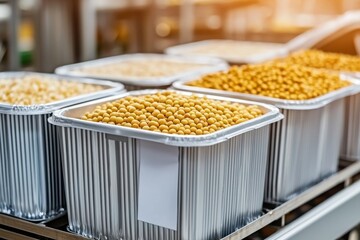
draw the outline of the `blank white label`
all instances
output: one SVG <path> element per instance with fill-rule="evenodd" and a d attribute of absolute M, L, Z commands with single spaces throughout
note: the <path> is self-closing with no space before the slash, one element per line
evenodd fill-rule
<path fill-rule="evenodd" d="M 158 143 L 143 140 L 139 140 L 140 168 L 139 191 L 138 214 L 138 219 L 142 221 L 156 225 L 174 230 L 178 229 L 177 228 L 178 181 L 178 147 L 165 145 Z"/>

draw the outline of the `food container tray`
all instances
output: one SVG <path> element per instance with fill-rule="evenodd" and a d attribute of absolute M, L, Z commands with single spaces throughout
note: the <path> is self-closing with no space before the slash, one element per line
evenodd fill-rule
<path fill-rule="evenodd" d="M 83 114 L 98 105 L 130 95 L 154 94 L 159 90 L 142 90 L 91 102 L 56 111 L 49 121 L 58 126 L 58 131 L 62 144 L 66 196 L 68 205 L 69 229 L 87 237 L 114 239 L 156 239 L 161 240 L 184 239 L 219 239 L 260 215 L 263 201 L 263 191 L 265 182 L 266 162 L 269 140 L 269 127 L 271 123 L 280 120 L 282 117 L 277 108 L 266 104 L 256 103 L 267 113 L 260 117 L 210 134 L 197 136 L 168 134 L 91 122 L 79 119 Z M 141 151 L 143 144 L 155 144 L 154 151 L 161 155 L 170 149 L 176 150 L 174 155 L 178 174 L 175 180 L 176 203 L 173 210 L 177 214 L 174 229 L 149 221 L 139 221 L 141 196 L 145 188 L 141 180 L 144 167 Z M 250 104 L 255 102 L 212 96 L 207 98 Z M 155 209 L 155 215 L 162 217 L 159 209 Z M 177 92 L 186 95 L 192 94 L 187 92 Z M 163 168 L 163 164 L 156 167 Z M 150 203 L 149 208 L 154 208 Z"/>
<path fill-rule="evenodd" d="M 295 100 L 284 100 L 254 95 L 195 87 L 184 85 L 189 81 L 196 79 L 195 77 L 173 83 L 173 87 L 177 89 L 196 92 L 239 98 L 262 102 L 270 103 L 276 105 L 284 116 L 284 120 L 271 125 L 270 140 L 270 149 L 268 159 L 267 179 L 265 197 L 266 201 L 277 202 L 285 201 L 336 171 L 340 150 L 342 138 L 345 115 L 345 98 L 350 95 L 355 94 L 360 91 L 356 80 L 352 77 L 343 75 L 342 78 L 350 81 L 354 84 L 313 99 L 301 101 Z"/>
<path fill-rule="evenodd" d="M 126 54 L 123 55 L 111 57 L 90 61 L 60 67 L 55 70 L 56 74 L 99 79 L 114 81 L 123 83 L 127 90 L 137 90 L 149 88 L 165 88 L 171 85 L 175 81 L 186 76 L 198 73 L 208 73 L 227 69 L 228 67 L 227 63 L 219 59 L 204 57 L 171 56 L 162 54 Z M 136 76 L 102 76 L 85 73 L 80 71 L 81 69 L 102 66 L 109 64 L 119 63 L 133 61 L 138 60 L 146 60 L 150 62 L 153 60 L 158 60 L 183 63 L 204 64 L 198 68 L 190 69 L 177 74 L 173 74 L 168 76 L 159 77 L 147 76 L 142 77 Z"/>
<path fill-rule="evenodd" d="M 275 43 L 259 42 L 242 41 L 226 40 L 205 40 L 202 41 L 180 45 L 167 48 L 165 51 L 168 54 L 174 55 L 195 56 L 208 56 L 220 58 L 232 64 L 246 64 L 263 62 L 269 60 L 277 58 L 286 56 L 288 52 L 284 44 Z M 215 48 L 220 45 L 224 46 L 226 44 L 243 47 L 244 54 L 230 54 L 226 54 L 223 52 L 215 53 L 217 52 L 195 52 L 199 50 L 197 49 L 208 47 L 213 47 Z M 262 48 L 267 49 L 262 52 L 256 52 Z"/>
<path fill-rule="evenodd" d="M 46 121 L 51 115 L 51 111 L 67 106 L 110 95 L 123 90 L 123 86 L 116 83 L 86 79 L 82 79 L 61 77 L 62 80 L 77 81 L 104 86 L 104 90 L 97 92 L 71 98 L 65 100 L 43 105 L 21 106 L 0 103 L 0 212 L 8 214 L 32 221 L 38 221 L 47 219 L 61 212 L 65 207 L 65 201 L 63 191 L 59 144 L 55 131 L 55 127 Z M 15 77 L 19 78 L 32 75 L 41 76 L 48 78 L 59 79 L 56 75 L 25 72 L 4 72 L 0 74 L 0 79 L 5 79 Z"/>

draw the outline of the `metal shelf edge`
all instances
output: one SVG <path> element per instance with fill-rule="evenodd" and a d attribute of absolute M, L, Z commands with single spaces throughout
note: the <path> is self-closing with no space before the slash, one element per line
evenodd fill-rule
<path fill-rule="evenodd" d="M 269 237 L 268 240 L 276 240 L 291 239 L 295 240 L 300 239 L 324 239 L 336 239 L 344 234 L 360 223 L 360 180 L 354 184 L 336 194 L 304 215 Z"/>
<path fill-rule="evenodd" d="M 223 238 L 220 240 L 227 240 L 242 239 L 261 229 L 266 226 L 275 221 L 279 219 L 286 214 L 297 208 L 307 202 L 313 199 L 326 191 L 341 183 L 345 181 L 356 174 L 360 172 L 360 161 L 354 163 L 348 167 L 340 171 L 334 175 L 326 179 L 314 186 L 300 194 L 296 197 L 288 201 L 276 208 L 270 211 L 259 218 L 243 227 Z"/>

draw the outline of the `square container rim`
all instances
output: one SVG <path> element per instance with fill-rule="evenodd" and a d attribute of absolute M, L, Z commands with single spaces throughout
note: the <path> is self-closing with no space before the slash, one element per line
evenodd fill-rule
<path fill-rule="evenodd" d="M 113 81 L 128 85 L 134 86 L 157 87 L 171 85 L 175 81 L 181 78 L 200 72 L 205 73 L 229 69 L 229 66 L 227 62 L 219 58 L 211 57 L 204 57 L 200 56 L 194 57 L 152 53 L 134 53 L 132 54 L 125 54 L 102 58 L 78 63 L 61 66 L 55 69 L 55 73 L 61 75 L 79 77 L 83 77 L 95 79 L 101 79 L 109 81 Z M 135 77 L 127 76 L 115 77 L 87 74 L 88 73 L 75 72 L 77 69 L 86 68 L 121 62 L 134 59 L 145 60 L 147 59 L 172 60 L 179 62 L 186 63 L 202 64 L 206 65 L 193 70 L 184 71 L 184 72 L 167 76 L 157 77 Z"/>
<path fill-rule="evenodd" d="M 80 129 L 89 130 L 115 135 L 128 137 L 156 142 L 179 147 L 192 147 L 209 146 L 226 141 L 231 138 L 244 133 L 269 125 L 274 122 L 281 120 L 283 116 L 277 107 L 268 104 L 245 100 L 210 95 L 176 90 L 145 90 L 126 92 L 116 96 L 113 96 L 77 105 L 55 111 L 49 121 L 51 124 L 63 127 L 68 127 Z M 249 105 L 257 105 L 267 110 L 265 114 L 259 117 L 253 119 L 215 132 L 210 134 L 202 135 L 181 135 L 160 133 L 152 131 L 132 128 L 101 123 L 96 123 L 71 117 L 65 116 L 66 113 L 72 110 L 84 108 L 84 107 L 95 106 L 129 96 L 152 94 L 166 91 L 170 91 L 189 96 L 195 95 L 202 97 L 206 96 L 207 98 L 222 101 L 227 101 Z"/>
<path fill-rule="evenodd" d="M 221 90 L 206 88 L 190 86 L 184 85 L 188 82 L 193 81 L 200 77 L 205 76 L 200 74 L 187 77 L 173 83 L 172 87 L 178 90 L 200 93 L 206 94 L 210 94 L 232 98 L 237 98 L 268 103 L 273 105 L 281 109 L 296 110 L 311 110 L 321 108 L 334 101 L 342 98 L 356 94 L 360 92 L 360 78 L 355 75 L 341 73 L 339 74 L 341 79 L 351 82 L 352 84 L 346 87 L 341 88 L 318 97 L 306 100 L 288 100 L 268 97 L 264 96 Z"/>
<path fill-rule="evenodd" d="M 0 72 L 0 81 L 5 80 L 9 78 L 23 77 L 30 76 L 42 76 L 50 78 L 56 80 L 61 80 L 81 83 L 95 85 L 105 87 L 104 89 L 99 91 L 80 95 L 44 104 L 23 105 L 19 105 L 1 102 L 0 103 L 0 114 L 21 115 L 36 115 L 47 114 L 59 109 L 65 107 L 75 104 L 95 99 L 112 95 L 118 92 L 122 92 L 126 91 L 123 84 L 109 81 L 93 79 L 58 75 L 51 73 L 45 73 L 26 71 L 9 71 L 7 72 Z"/>

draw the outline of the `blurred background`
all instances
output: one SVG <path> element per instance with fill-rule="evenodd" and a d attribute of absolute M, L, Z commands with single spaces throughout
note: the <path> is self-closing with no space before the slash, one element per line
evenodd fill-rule
<path fill-rule="evenodd" d="M 205 0 L 0 0 L 0 71 L 21 69 L 34 71 L 51 72 L 57 67 L 66 64 L 125 53 L 144 52 L 161 52 L 166 48 L 173 45 L 207 39 L 228 39 L 273 42 L 283 43 L 304 32 L 326 21 L 333 19 L 349 10 L 360 9 L 360 0 Z"/>

